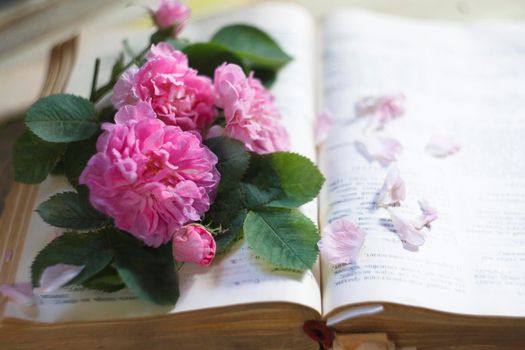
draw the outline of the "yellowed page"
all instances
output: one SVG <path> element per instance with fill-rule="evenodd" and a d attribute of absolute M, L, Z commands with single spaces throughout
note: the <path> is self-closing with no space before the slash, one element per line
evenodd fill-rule
<path fill-rule="evenodd" d="M 525 44 L 522 39 L 525 34 L 525 26 L 516 24 L 496 25 L 487 24 L 463 26 L 404 20 L 361 12 L 340 11 L 327 19 L 325 26 L 324 76 L 325 102 L 338 120 L 322 153 L 322 165 L 327 177 L 326 191 L 322 200 L 323 223 L 347 215 L 368 232 L 357 264 L 333 267 L 323 261 L 323 308 L 325 315 L 340 306 L 366 302 L 391 302 L 456 313 L 478 315 L 525 316 L 525 164 L 523 159 L 525 120 L 522 114 L 525 107 Z M 362 135 L 363 124 L 355 119 L 354 104 L 359 97 L 386 93 L 405 93 L 407 114 L 386 127 L 385 133 L 400 140 L 405 149 L 397 165 L 407 185 L 407 199 L 403 202 L 406 212 L 414 216 L 419 215 L 417 200 L 425 198 L 437 207 L 439 217 L 428 234 L 426 243 L 416 252 L 406 250 L 391 228 L 386 211 L 372 209 L 374 197 L 382 184 L 387 170 L 376 163 L 370 164 L 355 150 L 354 141 Z M 424 152 L 425 145 L 434 134 L 452 135 L 460 141 L 462 148 L 458 154 L 444 159 L 434 158 Z"/>
<path fill-rule="evenodd" d="M 47 322 L 125 318 L 178 312 L 238 304 L 279 301 L 301 304 L 321 312 L 321 301 L 319 284 L 313 272 L 295 273 L 280 271 L 265 264 L 242 243 L 224 257 L 218 260 L 209 269 L 186 264 L 179 273 L 180 277 L 181 296 L 176 306 L 171 310 L 146 303 L 136 299 L 126 290 L 108 294 L 95 292 L 74 287 L 39 296 L 39 314 L 31 317 L 22 313 L 12 305 L 7 306 L 5 315 Z M 195 39 L 206 39 L 224 23 L 252 23 L 268 31 L 294 58 L 293 62 L 284 68 L 273 90 L 291 136 L 292 150 L 306 155 L 314 159 L 315 149 L 312 139 L 313 105 L 314 100 L 312 67 L 314 23 L 308 13 L 294 4 L 264 4 L 219 18 L 207 20 L 190 26 L 186 34 Z M 146 41 L 147 35 L 139 29 L 136 36 L 132 30 L 118 32 L 121 36 L 104 29 L 103 33 L 92 30 L 84 39 L 80 54 L 80 60 L 69 90 L 84 95 L 88 93 L 91 64 L 95 55 L 99 55 L 106 63 L 111 62 L 111 56 L 123 36 L 132 37 L 134 44 Z M 27 281 L 29 277 L 29 266 L 35 255 L 56 234 L 55 229 L 45 224 L 35 213 L 32 218 L 22 257 L 22 263 L 17 274 L 17 281 Z M 66 185 L 64 179 L 50 178 L 42 184 L 37 202 L 41 202 Z M 316 219 L 316 203 L 312 202 L 305 206 L 304 210 L 312 219 Z M 94 46 L 87 40 L 104 37 L 110 42 L 102 40 L 102 44 Z"/>

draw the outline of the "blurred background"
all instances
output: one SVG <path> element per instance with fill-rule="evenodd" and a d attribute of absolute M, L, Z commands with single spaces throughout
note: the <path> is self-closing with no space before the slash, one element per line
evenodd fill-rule
<path fill-rule="evenodd" d="M 0 0 L 0 95 L 0 127 L 21 114 L 38 96 L 46 71 L 48 55 L 52 46 L 78 34 L 82 45 L 97 47 L 111 44 L 105 36 L 118 36 L 125 37 L 127 32 L 135 30 L 146 30 L 150 25 L 146 8 L 155 8 L 158 0 Z M 525 0 L 295 0 L 290 2 L 295 2 L 307 8 L 321 21 L 324 14 L 342 6 L 368 9 L 379 12 L 411 17 L 430 19 L 440 19 L 463 22 L 477 20 L 525 20 Z M 243 6 L 248 6 L 261 1 L 249 0 L 189 0 L 183 1 L 192 8 L 192 21 L 230 11 Z M 82 67 L 82 69 L 93 69 L 93 67 Z"/>
<path fill-rule="evenodd" d="M 9 158 L 11 145 L 23 129 L 22 118 L 26 110 L 38 97 L 46 75 L 50 52 L 53 46 L 77 36 L 77 61 L 72 76 L 81 76 L 82 85 L 90 85 L 83 77 L 91 77 L 95 56 L 112 61 L 107 52 L 117 53 L 120 49 L 123 38 L 130 38 L 130 43 L 141 41 L 151 24 L 147 8 L 156 8 L 159 0 L 0 0 L 0 200 L 0 204 L 10 181 Z M 365 9 L 395 15 L 433 20 L 443 20 L 459 22 L 481 21 L 521 21 L 525 19 L 525 0 L 287 0 L 303 6 L 321 23 L 324 15 L 342 6 Z M 222 14 L 245 6 L 250 6 L 263 0 L 183 0 L 192 10 L 191 22 Z M 79 91 L 71 86 L 76 81 L 71 81 L 67 91 Z"/>

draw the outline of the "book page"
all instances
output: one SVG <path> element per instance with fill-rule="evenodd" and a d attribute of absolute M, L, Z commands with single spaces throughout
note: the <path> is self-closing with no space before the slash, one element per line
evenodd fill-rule
<path fill-rule="evenodd" d="M 322 225 L 341 217 L 349 217 L 368 233 L 356 264 L 332 266 L 322 261 L 323 291 L 323 310 L 325 315 L 337 308 L 348 304 L 389 302 L 469 315 L 525 316 L 525 162 L 523 158 L 525 123 L 522 113 L 525 107 L 525 41 L 525 26 L 514 24 L 457 25 L 405 20 L 359 12 L 340 11 L 326 19 L 324 39 L 324 103 L 333 113 L 337 121 L 323 149 L 320 160 L 328 181 L 321 201 Z M 407 197 L 401 208 L 408 217 L 420 216 L 417 200 L 426 199 L 437 208 L 439 216 L 426 235 L 426 243 L 416 251 L 405 250 L 393 229 L 387 210 L 374 208 L 374 199 L 383 183 L 387 169 L 366 160 L 355 148 L 355 140 L 363 136 L 364 122 L 355 116 L 354 104 L 361 96 L 402 93 L 406 96 L 406 114 L 388 125 L 382 133 L 397 139 L 402 143 L 404 150 L 397 164 L 407 187 Z M 446 158 L 434 158 L 423 150 L 433 135 L 449 135 L 461 142 L 461 152 Z"/>
<path fill-rule="evenodd" d="M 317 272 L 294 273 L 274 268 L 265 263 L 244 244 L 240 243 L 224 256 L 217 258 L 209 269 L 186 263 L 179 272 L 181 296 L 174 308 L 156 306 L 137 299 L 127 290 L 110 293 L 103 293 L 86 290 L 80 287 L 65 288 L 53 293 L 39 295 L 39 312 L 35 315 L 25 314 L 9 303 L 6 308 L 5 316 L 30 319 L 41 322 L 48 322 L 117 319 L 172 313 L 239 304 L 266 302 L 290 302 L 304 305 L 321 312 L 321 299 Z M 206 40 L 222 25 L 233 23 L 251 23 L 269 32 L 294 59 L 291 63 L 284 68 L 272 90 L 284 116 L 284 121 L 289 131 L 293 150 L 315 160 L 315 147 L 311 136 L 314 110 L 313 74 L 313 43 L 310 39 L 315 29 L 313 20 L 306 11 L 296 5 L 269 3 L 191 25 L 183 33 L 194 40 Z M 117 33 L 103 30 L 105 39 L 113 41 L 94 46 L 88 44 L 89 37 L 83 36 L 83 46 L 79 55 L 80 61 L 71 82 L 70 92 L 84 95 L 88 94 L 91 70 L 84 67 L 91 67 L 95 56 L 102 56 L 106 74 L 122 38 L 129 37 L 132 45 L 147 42 L 148 34 L 141 30 L 136 33 L 128 28 Z M 35 212 L 32 218 L 17 276 L 17 282 L 28 281 L 31 262 L 39 250 L 59 232 L 45 223 Z M 65 179 L 52 177 L 41 185 L 37 201 L 39 203 L 66 186 Z M 303 211 L 316 222 L 317 211 L 316 202 L 304 206 Z M 92 39 L 100 37 L 101 31 L 88 33 Z M 294 26 L 287 25 L 293 20 Z"/>

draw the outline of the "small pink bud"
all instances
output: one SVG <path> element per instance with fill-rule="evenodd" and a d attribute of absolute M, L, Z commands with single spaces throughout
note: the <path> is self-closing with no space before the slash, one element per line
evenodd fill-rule
<path fill-rule="evenodd" d="M 174 26 L 175 28 L 175 34 L 178 34 L 183 28 L 191 12 L 189 7 L 181 3 L 177 0 L 161 0 L 160 4 L 158 8 L 153 14 L 154 20 L 159 29 L 165 29 Z"/>
<path fill-rule="evenodd" d="M 215 255 L 216 249 L 216 243 L 211 233 L 203 226 L 196 224 L 188 224 L 177 231 L 174 236 L 172 241 L 173 247 L 173 255 L 175 259 L 180 262 L 191 262 L 202 266 L 206 266 L 210 265 Z"/>

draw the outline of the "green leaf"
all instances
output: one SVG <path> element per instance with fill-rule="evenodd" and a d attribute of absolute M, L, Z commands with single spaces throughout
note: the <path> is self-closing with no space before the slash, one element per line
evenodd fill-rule
<path fill-rule="evenodd" d="M 68 144 L 64 159 L 64 165 L 65 173 L 70 184 L 80 191 L 87 192 L 87 189 L 83 186 L 79 185 L 78 178 L 86 166 L 88 161 L 96 152 L 96 144 L 98 137 L 98 133 L 88 139 Z"/>
<path fill-rule="evenodd" d="M 229 137 L 216 137 L 204 141 L 204 143 L 218 158 L 217 168 L 221 175 L 221 179 L 219 187 L 219 191 L 228 190 L 237 186 L 240 180 L 247 171 L 250 159 L 250 155 L 246 150 L 242 143 Z"/>
<path fill-rule="evenodd" d="M 55 167 L 66 150 L 66 144 L 62 143 L 52 143 L 44 141 L 39 138 L 27 129 L 17 140 L 13 147 L 12 156 L 12 163 L 14 168 L 15 180 L 22 183 L 35 184 L 42 182 Z"/>
<path fill-rule="evenodd" d="M 242 227 L 248 211 L 243 207 L 242 196 L 240 189 L 236 188 L 228 192 L 220 192 L 203 219 L 203 223 L 207 226 L 219 231 L 215 238 L 217 246 L 217 254 L 220 254 L 227 250 L 233 243 L 242 237 Z"/>
<path fill-rule="evenodd" d="M 247 211 L 248 210 L 244 209 L 231 216 L 227 229 L 223 232 L 219 234 L 215 237 L 216 245 L 216 251 L 217 255 L 221 254 L 227 251 L 230 246 L 237 241 L 242 238 L 243 231 L 243 226 L 245 219 L 247 215 Z"/>
<path fill-rule="evenodd" d="M 197 69 L 199 73 L 210 77 L 214 76 L 215 69 L 222 64 L 226 62 L 236 64 L 244 68 L 243 60 L 236 53 L 221 45 L 216 43 L 211 42 L 209 43 L 197 43 L 186 46 L 183 51 L 187 54 L 189 61 L 189 65 L 193 68 Z"/>
<path fill-rule="evenodd" d="M 259 255 L 274 264 L 283 267 L 298 270 L 303 270 L 311 268 L 315 262 L 318 254 L 317 243 L 319 237 L 317 229 L 315 225 L 297 209 L 289 209 L 275 208 L 273 209 L 265 209 L 249 212 L 245 220 L 243 230 L 247 241 L 250 247 Z"/>
<path fill-rule="evenodd" d="M 253 68 L 259 67 L 270 68 L 276 70 L 288 63 L 291 59 L 268 34 L 252 26 L 239 24 L 241 25 L 232 25 L 224 27 L 217 32 L 212 38 L 212 42 L 218 43 L 233 51 L 243 59 Z"/>
<path fill-rule="evenodd" d="M 253 70 L 254 72 L 254 76 L 260 80 L 266 88 L 271 88 L 275 81 L 277 77 L 277 71 L 272 69 L 262 68 L 254 68 Z"/>
<path fill-rule="evenodd" d="M 317 196 L 324 182 L 324 178 L 316 165 L 308 158 L 298 154 L 286 152 L 276 152 L 264 156 L 270 162 L 278 177 L 284 194 L 266 205 L 270 206 L 294 208 L 310 201 Z"/>
<path fill-rule="evenodd" d="M 67 232 L 52 241 L 38 253 L 31 266 L 31 279 L 33 287 L 38 287 L 41 275 L 46 268 L 60 263 L 81 266 L 85 266 L 80 274 L 67 284 L 79 284 L 95 275 L 106 267 L 112 259 L 114 254 L 106 235 L 106 230 L 101 231 L 84 233 Z"/>
<path fill-rule="evenodd" d="M 101 291 L 106 292 L 114 292 L 125 288 L 125 284 L 120 277 L 117 270 L 110 264 L 105 268 L 101 271 L 92 277 L 84 281 L 82 285 L 87 288 Z"/>
<path fill-rule="evenodd" d="M 40 204 L 36 210 L 44 221 L 53 226 L 63 228 L 83 230 L 97 229 L 103 227 L 110 222 L 107 217 L 93 208 L 86 197 L 73 192 L 65 192 L 54 195 L 46 201 Z"/>
<path fill-rule="evenodd" d="M 115 259 L 116 268 L 121 278 L 134 294 L 141 298 L 156 304 L 167 305 L 174 305 L 179 297 L 178 280 L 174 261 L 171 250 L 171 244 L 167 244 L 155 249 L 146 247 L 139 241 L 123 233 L 116 235 L 112 235 L 112 240 L 116 254 Z"/>
<path fill-rule="evenodd" d="M 27 112 L 26 121 L 27 126 L 38 136 L 44 140 L 50 142 L 72 142 L 86 139 L 95 134 L 99 129 L 99 123 L 97 113 L 92 103 L 88 100 L 81 97 L 68 94 L 56 94 L 42 98 L 33 104 Z"/>
<path fill-rule="evenodd" d="M 171 37 L 165 40 L 165 41 L 171 45 L 176 49 L 180 51 L 182 51 L 189 45 L 189 41 L 185 39 L 178 39 Z"/>
<path fill-rule="evenodd" d="M 253 153 L 251 153 L 249 168 L 240 183 L 239 188 L 243 196 L 243 202 L 246 208 L 252 209 L 257 208 L 268 203 L 277 198 L 283 196 L 283 191 L 280 185 L 280 181 L 269 160 L 264 156 Z"/>

